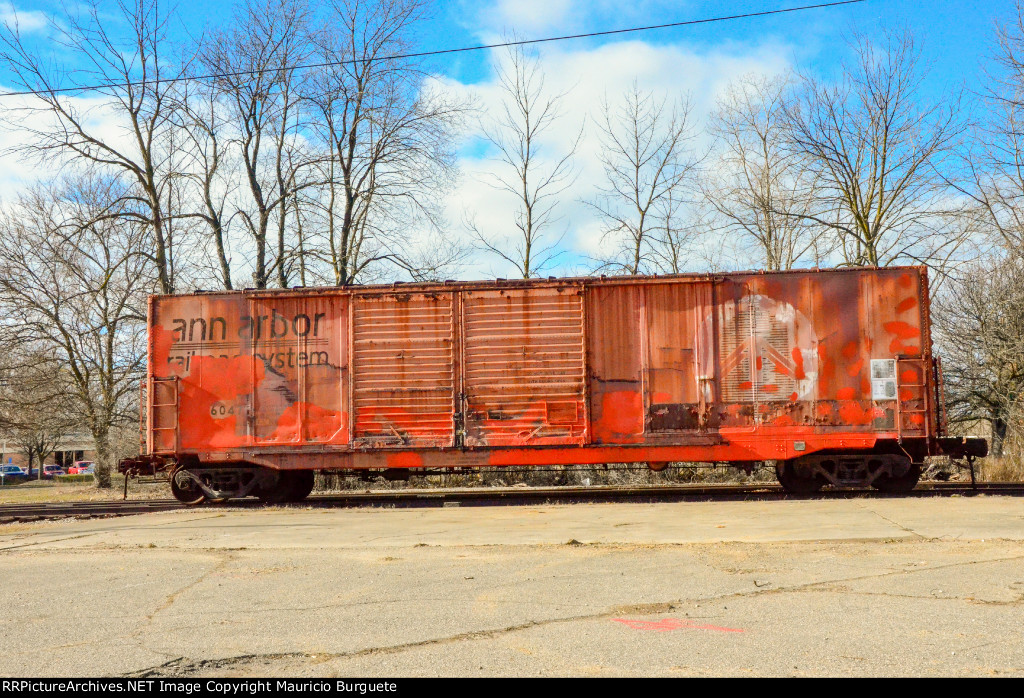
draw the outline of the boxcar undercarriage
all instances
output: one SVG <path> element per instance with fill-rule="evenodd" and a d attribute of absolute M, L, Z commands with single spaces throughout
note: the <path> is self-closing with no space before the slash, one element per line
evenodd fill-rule
<path fill-rule="evenodd" d="M 987 454 L 987 442 L 982 439 L 942 438 L 927 442 L 920 440 L 901 444 L 899 441 L 879 441 L 869 450 L 826 449 L 820 452 L 779 460 L 716 461 L 714 464 L 751 473 L 756 468 L 773 467 L 778 481 L 785 491 L 793 494 L 814 494 L 824 488 L 873 488 L 882 492 L 905 493 L 914 489 L 922 475 L 926 456 L 947 456 L 955 464 L 973 470 L 974 460 Z M 174 496 L 184 504 L 223 503 L 231 499 L 255 497 L 266 503 L 299 503 L 312 492 L 317 469 L 277 466 L 296 464 L 288 458 L 275 460 L 255 457 L 251 461 L 222 462 L 201 461 L 192 455 L 174 459 L 142 456 L 126 460 L 119 467 L 126 477 L 166 474 Z M 408 481 L 411 477 L 481 471 L 484 468 L 512 467 L 512 463 L 503 466 L 462 464 L 439 467 L 434 460 L 417 453 L 420 462 L 434 461 L 434 467 L 351 467 L 351 459 L 333 459 L 322 453 L 320 461 L 325 470 L 366 479 L 382 478 L 389 481 Z M 619 460 L 597 461 L 577 457 L 578 464 L 609 465 L 613 463 L 641 463 L 654 472 L 664 471 L 673 461 L 629 461 L 629 451 L 619 453 Z"/>

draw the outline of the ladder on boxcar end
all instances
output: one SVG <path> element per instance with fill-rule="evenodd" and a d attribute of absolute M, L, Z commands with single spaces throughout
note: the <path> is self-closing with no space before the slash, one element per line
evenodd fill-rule
<path fill-rule="evenodd" d="M 924 436 L 929 432 L 928 416 L 931 411 L 929 401 L 926 366 L 927 358 L 905 358 L 897 357 L 896 364 L 896 379 L 897 393 L 896 397 L 897 415 L 897 432 L 902 440 L 905 431 L 922 431 Z M 912 390 L 914 394 L 907 402 L 911 400 L 920 400 L 921 408 L 905 408 L 901 393 L 904 388 Z M 919 377 L 920 383 L 904 383 L 902 379 L 904 366 L 909 366 L 913 368 Z M 919 426 L 912 423 L 905 429 L 904 418 L 910 421 L 911 415 L 919 414 L 923 417 Z"/>
<path fill-rule="evenodd" d="M 178 377 L 169 378 L 152 378 L 152 389 L 149 397 L 153 400 L 150 404 L 150 431 L 153 440 L 151 454 L 172 454 L 177 452 L 179 435 L 178 406 Z M 164 434 L 169 436 L 169 446 L 166 437 L 160 438 Z"/>

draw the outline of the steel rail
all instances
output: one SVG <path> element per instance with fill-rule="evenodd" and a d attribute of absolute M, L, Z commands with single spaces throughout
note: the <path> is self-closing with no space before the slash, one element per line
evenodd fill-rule
<path fill-rule="evenodd" d="M 271 505 L 322 508 L 360 507 L 415 507 L 522 505 L 545 503 L 702 501 L 879 498 L 990 495 L 1024 496 L 1024 483 L 979 483 L 974 488 L 967 482 L 927 482 L 906 494 L 893 494 L 861 489 L 827 489 L 812 495 L 790 495 L 775 483 L 753 484 L 591 486 L 424 489 L 377 490 L 316 494 L 297 505 Z M 191 508 L 172 499 L 16 504 L 0 504 L 0 523 L 62 518 L 119 516 Z M 264 506 L 254 499 L 241 499 L 217 505 L 202 505 L 198 508 L 229 507 L 258 509 Z"/>

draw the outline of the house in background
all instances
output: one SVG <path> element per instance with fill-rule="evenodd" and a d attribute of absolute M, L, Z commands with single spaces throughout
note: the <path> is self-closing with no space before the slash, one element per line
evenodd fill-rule
<path fill-rule="evenodd" d="M 44 464 L 56 464 L 66 468 L 71 466 L 75 461 L 84 460 L 93 460 L 95 456 L 95 446 L 91 437 L 86 433 L 72 433 L 62 439 L 52 453 L 45 458 Z M 12 437 L 5 434 L 0 434 L 0 463 L 17 465 L 27 469 L 28 465 L 28 456 Z M 33 467 L 38 467 L 38 463 L 33 463 Z"/>

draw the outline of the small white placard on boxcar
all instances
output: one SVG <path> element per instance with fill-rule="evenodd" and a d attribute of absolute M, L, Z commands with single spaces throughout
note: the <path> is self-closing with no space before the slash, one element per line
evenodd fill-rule
<path fill-rule="evenodd" d="M 884 401 L 897 399 L 896 364 L 896 359 L 872 359 L 871 364 L 872 401 Z"/>

